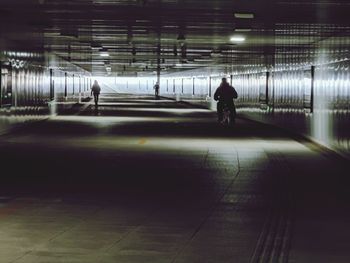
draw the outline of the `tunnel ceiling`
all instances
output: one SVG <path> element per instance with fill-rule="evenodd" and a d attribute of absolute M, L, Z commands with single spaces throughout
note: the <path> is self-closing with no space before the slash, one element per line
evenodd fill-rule
<path fill-rule="evenodd" d="M 246 65 L 250 63 L 272 64 L 276 58 L 276 49 L 282 54 L 298 52 L 302 54 L 316 44 L 322 42 L 328 47 L 340 44 L 333 41 L 343 41 L 344 37 L 348 38 L 349 24 L 350 4 L 347 0 L 330 1 L 236 0 L 73 0 L 1 0 L 0 6 L 1 34 L 0 44 L 3 50 L 17 50 L 41 52 L 46 51 L 52 52 L 71 62 L 97 74 L 104 75 L 108 74 L 117 75 L 153 74 L 159 65 L 163 73 L 210 66 L 230 67 L 234 65 Z M 244 37 L 245 41 L 241 42 L 237 40 L 231 41 L 231 37 Z"/>

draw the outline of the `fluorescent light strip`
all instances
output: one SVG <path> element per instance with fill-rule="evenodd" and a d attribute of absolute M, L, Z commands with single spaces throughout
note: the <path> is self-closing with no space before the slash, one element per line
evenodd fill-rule
<path fill-rule="evenodd" d="M 234 36 L 230 38 L 230 41 L 235 42 L 244 42 L 245 41 L 245 37 L 241 36 Z"/>
<path fill-rule="evenodd" d="M 254 18 L 254 14 L 252 13 L 234 13 L 235 18 L 242 19 L 252 19 Z"/>
<path fill-rule="evenodd" d="M 248 28 L 236 28 L 235 31 L 238 32 L 249 32 L 253 30 L 249 28 Z"/>

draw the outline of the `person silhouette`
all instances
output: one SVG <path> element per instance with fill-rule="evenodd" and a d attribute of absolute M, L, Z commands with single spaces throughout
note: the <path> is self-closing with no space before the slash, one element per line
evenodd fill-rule
<path fill-rule="evenodd" d="M 159 93 L 160 87 L 158 82 L 156 82 L 156 84 L 154 86 L 155 94 L 155 98 L 158 99 L 159 97 Z"/>
<path fill-rule="evenodd" d="M 97 81 L 98 80 L 95 80 L 93 85 L 91 89 L 91 95 L 95 96 L 94 97 L 95 106 L 97 107 L 98 106 L 98 102 L 101 89 Z"/>
<path fill-rule="evenodd" d="M 229 107 L 231 120 L 234 120 L 235 114 L 236 116 L 236 111 L 233 99 L 236 99 L 238 96 L 236 90 L 228 83 L 226 78 L 222 78 L 222 81 L 220 85 L 217 89 L 214 94 L 214 101 L 218 101 L 217 106 L 218 121 L 221 122 L 223 118 L 223 111 L 225 106 Z"/>

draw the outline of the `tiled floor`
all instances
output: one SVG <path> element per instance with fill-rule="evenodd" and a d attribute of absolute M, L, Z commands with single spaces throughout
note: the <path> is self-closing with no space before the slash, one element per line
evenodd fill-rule
<path fill-rule="evenodd" d="M 199 262 L 350 262 L 350 218 L 348 186 L 348 165 L 319 151 L 311 150 L 306 144 L 294 140 L 280 131 L 248 121 L 238 120 L 235 129 L 226 129 L 215 124 L 215 113 L 167 100 L 154 101 L 151 97 L 109 96 L 101 97 L 101 104 L 97 112 L 92 106 L 74 116 L 61 115 L 0 137 L 0 162 L 2 183 L 0 189 L 0 262 L 119 262 Z"/>

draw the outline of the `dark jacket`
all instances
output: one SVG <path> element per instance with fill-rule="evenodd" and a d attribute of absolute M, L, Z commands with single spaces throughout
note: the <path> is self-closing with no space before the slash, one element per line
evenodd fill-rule
<path fill-rule="evenodd" d="M 100 94 L 101 89 L 99 85 L 98 84 L 94 84 L 91 89 L 91 93 L 96 94 Z"/>
<path fill-rule="evenodd" d="M 227 83 L 222 83 L 217 89 L 214 95 L 214 100 L 221 102 L 233 103 L 233 99 L 234 99 L 238 97 L 238 95 L 236 91 L 232 86 Z"/>

